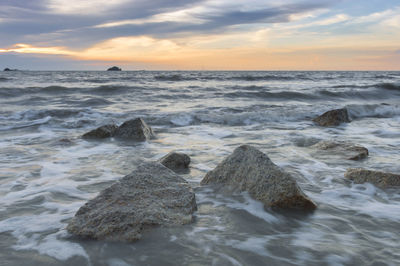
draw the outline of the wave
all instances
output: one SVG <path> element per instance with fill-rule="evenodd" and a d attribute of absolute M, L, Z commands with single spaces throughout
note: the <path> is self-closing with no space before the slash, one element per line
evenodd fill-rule
<path fill-rule="evenodd" d="M 395 91 L 400 91 L 400 84 L 394 83 L 379 83 L 381 84 L 377 84 L 376 86 L 383 89 Z"/>
<path fill-rule="evenodd" d="M 312 79 L 308 76 L 303 74 L 297 74 L 293 75 L 249 75 L 235 76 L 228 78 L 234 80 L 253 81 L 277 81 L 306 80 L 310 80 Z"/>
<path fill-rule="evenodd" d="M 93 93 L 103 95 L 127 92 L 137 90 L 143 90 L 143 87 L 128 86 L 110 85 L 104 85 L 96 87 L 75 87 L 55 86 L 37 87 L 15 88 L 8 88 L 6 87 L 0 88 L 0 96 L 9 97 L 18 97 L 25 94 L 43 94 L 54 95 L 61 94 L 84 93 Z"/>
<path fill-rule="evenodd" d="M 5 126 L 0 127 L 0 131 L 5 131 L 15 129 L 20 129 L 35 126 L 39 126 L 45 124 L 46 124 L 51 120 L 51 116 L 48 116 L 30 121 L 21 121 L 16 123 L 12 123 L 12 126 Z"/>
<path fill-rule="evenodd" d="M 232 92 L 223 94 L 224 97 L 235 98 L 252 98 L 273 99 L 277 99 L 298 100 L 312 100 L 320 98 L 316 95 L 304 93 L 292 91 L 269 92 L 267 91 L 238 91 L 236 92 Z"/>
<path fill-rule="evenodd" d="M 374 88 L 390 90 L 400 90 L 400 84 L 396 83 L 376 83 L 374 84 L 362 85 L 350 84 L 346 84 L 330 86 L 329 88 L 338 89 L 342 88 L 353 89 L 363 89 Z"/>
<path fill-rule="evenodd" d="M 174 74 L 172 75 L 158 75 L 154 76 L 154 79 L 162 81 L 184 81 L 197 80 L 197 78 L 193 77 L 184 76 L 179 74 Z"/>
<path fill-rule="evenodd" d="M 46 110 L 28 110 L 16 113 L 11 116 L 11 120 L 15 119 L 31 121 L 41 119 L 46 117 L 64 119 L 70 117 L 79 115 L 80 113 L 89 110 L 87 109 L 83 110 L 71 109 L 48 109 Z"/>
<path fill-rule="evenodd" d="M 380 104 L 368 104 L 366 105 L 347 105 L 346 108 L 347 108 L 349 112 L 350 118 L 354 119 L 357 118 L 365 118 L 369 117 L 374 118 L 389 118 L 393 117 L 400 116 L 400 106 L 398 105 Z"/>
<path fill-rule="evenodd" d="M 6 81 L 10 79 L 4 77 L 0 77 L 0 82 Z"/>

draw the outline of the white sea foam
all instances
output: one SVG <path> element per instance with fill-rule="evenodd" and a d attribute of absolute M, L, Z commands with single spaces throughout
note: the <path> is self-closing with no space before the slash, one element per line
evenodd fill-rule
<path fill-rule="evenodd" d="M 119 258 L 110 258 L 112 259 L 108 259 L 107 262 L 109 266 L 130 266 L 132 265 Z"/>
<path fill-rule="evenodd" d="M 187 114 L 183 114 L 172 118 L 171 121 L 174 124 L 178 126 L 186 126 L 191 124 L 193 120 L 193 117 Z"/>

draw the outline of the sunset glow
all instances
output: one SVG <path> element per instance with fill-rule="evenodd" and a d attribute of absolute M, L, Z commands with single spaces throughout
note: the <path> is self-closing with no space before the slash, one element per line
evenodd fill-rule
<path fill-rule="evenodd" d="M 154 5 L 145 1 L 76 1 L 50 0 L 24 5 L 11 2 L 1 3 L 0 24 L 1 31 L 0 48 L 0 59 L 3 66 L 13 65 L 13 59 L 23 57 L 28 63 L 31 57 L 49 60 L 47 56 L 52 56 L 51 63 L 58 67 L 88 69 L 95 67 L 102 69 L 112 63 L 118 63 L 126 69 L 168 69 L 265 70 L 369 70 L 400 70 L 400 4 L 396 1 L 308 1 L 287 1 L 283 4 L 278 4 L 274 1 L 157 1 Z M 40 64 L 32 68 L 42 69 Z"/>

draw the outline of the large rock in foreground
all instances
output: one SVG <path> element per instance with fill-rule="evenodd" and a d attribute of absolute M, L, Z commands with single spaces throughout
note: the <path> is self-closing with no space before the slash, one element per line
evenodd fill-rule
<path fill-rule="evenodd" d="M 347 109 L 343 108 L 345 109 L 337 109 L 329 111 L 328 111 L 317 117 L 312 120 L 320 126 L 328 127 L 331 126 L 337 126 L 344 122 L 349 124 L 350 120 L 348 114 Z"/>
<path fill-rule="evenodd" d="M 118 128 L 115 132 L 114 137 L 131 140 L 138 141 L 145 141 L 154 138 L 154 133 L 152 129 L 146 124 L 144 120 L 140 118 L 136 118 L 125 122 L 120 126 Z"/>
<path fill-rule="evenodd" d="M 159 162 L 168 168 L 174 171 L 174 172 L 181 173 L 187 171 L 188 171 L 190 162 L 191 161 L 189 156 L 183 153 L 174 152 L 170 152 L 159 160 Z"/>
<path fill-rule="evenodd" d="M 353 181 L 358 184 L 369 182 L 367 183 L 371 183 L 380 188 L 383 188 L 396 187 L 400 186 L 400 175 L 391 173 L 387 173 L 378 171 L 366 170 L 368 169 L 355 168 L 357 169 L 348 169 L 345 174 L 345 177 Z"/>
<path fill-rule="evenodd" d="M 219 185 L 222 190 L 237 192 L 247 191 L 251 197 L 264 203 L 264 207 L 269 207 L 281 209 L 314 210 L 316 206 L 302 191 L 294 179 L 290 174 L 284 172 L 269 159 L 265 154 L 253 147 L 248 145 L 242 145 L 234 150 L 232 154 L 226 158 L 213 170 L 207 173 L 201 183 L 202 185 L 211 184 Z"/>
<path fill-rule="evenodd" d="M 158 163 L 144 163 L 137 168 L 134 172 L 122 178 L 119 182 L 104 190 L 95 198 L 89 201 L 79 209 L 75 216 L 68 225 L 67 230 L 71 233 L 85 238 L 110 240 L 117 241 L 132 241 L 140 239 L 142 231 L 157 226 L 172 226 L 188 224 L 193 221 L 193 213 L 197 208 L 194 193 L 187 181 L 162 165 Z"/>
<path fill-rule="evenodd" d="M 317 155 L 324 156 L 338 156 L 350 160 L 360 160 L 365 158 L 369 155 L 368 149 L 362 146 L 356 145 L 350 143 L 344 142 L 326 141 L 322 141 L 310 147 L 315 148 L 319 150 Z"/>
<path fill-rule="evenodd" d="M 107 125 L 101 126 L 96 129 L 90 131 L 84 134 L 82 137 L 86 139 L 95 139 L 113 137 L 118 127 L 116 125 L 110 124 L 111 125 Z"/>

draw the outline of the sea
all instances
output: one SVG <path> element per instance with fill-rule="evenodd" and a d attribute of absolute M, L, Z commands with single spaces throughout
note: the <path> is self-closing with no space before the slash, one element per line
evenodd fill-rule
<path fill-rule="evenodd" d="M 369 183 L 355 184 L 343 177 L 347 168 L 363 168 L 400 174 L 400 72 L 266 71 L 120 71 L 13 71 L 0 73 L 0 265 L 104 265 L 115 266 L 138 265 L 217 265 L 400 265 L 400 188 L 380 189 Z M 155 228 L 144 233 L 140 241 L 128 243 L 87 240 L 72 236 L 65 230 L 68 222 L 82 205 L 101 191 L 132 171 L 140 162 L 157 160 L 171 151 L 183 152 L 191 156 L 190 172 L 182 175 L 195 190 L 198 207 L 193 224 L 170 228 Z M 267 154 L 273 162 L 294 177 L 302 189 L 318 206 L 314 213 L 306 215 L 290 215 L 266 209 L 246 193 L 227 195 L 199 185 L 202 178 L 236 148 L 243 144 L 249 144 Z M 142 143 L 122 141 L 113 138 L 95 141 L 81 139 L 82 134 L 102 125 L 113 123 L 119 124 L 137 117 L 142 118 L 156 133 L 157 139 Z M 353 162 L 337 156 L 319 156 L 311 145 L 323 141 L 345 141 L 369 148 L 369 158 Z M 319 127 L 311 121 L 316 116 L 336 108 L 347 108 L 351 121 L 336 127 Z"/>

